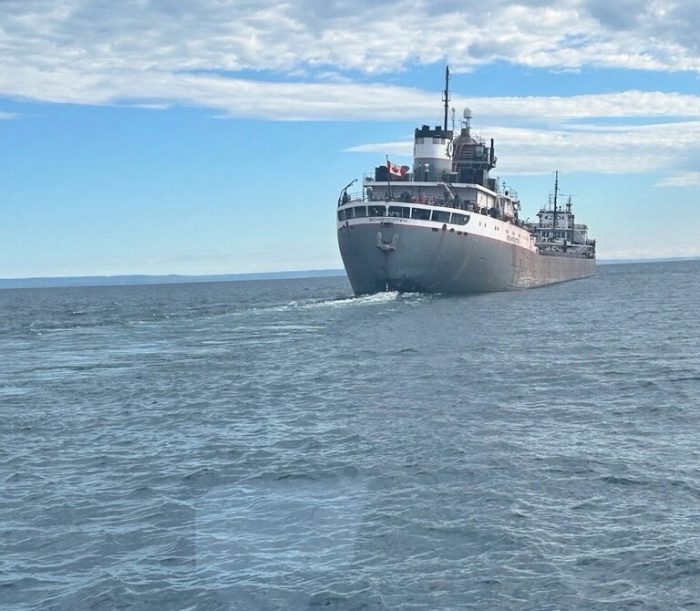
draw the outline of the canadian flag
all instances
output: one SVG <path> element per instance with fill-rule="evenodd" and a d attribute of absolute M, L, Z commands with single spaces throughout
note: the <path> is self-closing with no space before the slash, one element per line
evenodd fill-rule
<path fill-rule="evenodd" d="M 387 160 L 387 166 L 389 174 L 401 177 L 406 175 L 407 171 L 407 166 L 401 166 L 394 164 Z"/>

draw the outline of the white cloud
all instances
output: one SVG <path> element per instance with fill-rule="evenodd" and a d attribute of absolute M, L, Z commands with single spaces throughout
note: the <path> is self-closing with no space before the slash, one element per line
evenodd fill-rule
<path fill-rule="evenodd" d="M 186 3 L 169 0 L 5 0 L 0 15 L 0 52 L 3 58 L 0 94 L 45 100 L 99 103 L 130 97 L 146 100 L 156 94 L 168 100 L 180 100 L 191 84 L 196 90 L 183 98 L 199 104 L 208 90 L 232 96 L 245 86 L 245 79 L 229 80 L 226 76 L 243 71 L 274 71 L 280 75 L 307 75 L 305 80 L 341 82 L 355 74 L 389 74 L 413 65 L 448 60 L 456 71 L 499 60 L 526 66 L 572 69 L 588 66 L 700 72 L 700 45 L 695 29 L 700 13 L 694 0 L 622 0 L 616 3 L 600 0 L 494 0 L 488 3 L 423 0 L 395 2 L 389 10 L 366 0 L 300 0 L 280 3 L 275 0 L 190 0 Z"/>
<path fill-rule="evenodd" d="M 613 260 L 638 259 L 642 260 L 655 259 L 684 258 L 695 258 L 700 257 L 700 247 L 696 246 L 683 246 L 675 245 L 664 248 L 654 247 L 648 244 L 643 247 L 635 248 L 607 248 L 603 246 L 597 247 L 597 252 L 598 260 Z"/>
<path fill-rule="evenodd" d="M 700 96 L 660 92 L 626 91 L 613 93 L 564 97 L 550 96 L 515 98 L 494 98 L 457 100 L 471 105 L 475 115 L 497 117 L 515 117 L 528 120 L 566 120 L 591 118 L 676 117 L 700 117 Z"/>
<path fill-rule="evenodd" d="M 365 144 L 355 146 L 344 149 L 343 152 L 362 153 L 376 153 L 381 154 L 383 153 L 408 157 L 413 155 L 413 141 L 408 140 L 402 141 Z"/>
<path fill-rule="evenodd" d="M 658 182 L 655 186 L 662 187 L 700 187 L 700 171 L 689 171 L 687 172 L 682 172 L 673 174 Z"/>
<path fill-rule="evenodd" d="M 582 129 L 576 126 L 564 126 L 560 129 L 543 131 L 503 128 L 493 129 L 493 134 L 501 143 L 501 151 L 504 162 L 502 170 L 509 173 L 551 173 L 553 160 L 559 170 L 567 172 L 581 171 L 612 174 L 669 171 L 677 161 L 687 155 L 689 151 L 700 150 L 700 120 L 680 123 L 665 123 L 636 126 L 613 126 L 593 125 Z"/>
<path fill-rule="evenodd" d="M 693 152 L 700 152 L 700 120 L 682 122 L 627 126 L 608 126 L 597 124 L 582 125 L 561 123 L 555 128 L 521 128 L 493 124 L 483 135 L 495 139 L 497 155 L 502 161 L 497 170 L 506 174 L 548 174 L 555 168 L 567 173 L 584 171 L 588 172 L 614 174 L 649 172 L 673 172 L 673 166 L 680 159 L 687 157 Z M 344 150 L 348 152 L 375 153 L 379 154 L 390 153 L 411 156 L 413 144 L 411 140 L 362 144 Z M 699 172 L 684 172 L 661 180 L 656 186 L 694 186 L 700 178 Z M 540 107 L 541 100 L 532 99 L 533 107 Z M 568 114 L 575 113 L 576 99 L 571 98 L 573 108 Z M 527 107 L 523 106 L 520 111 L 528 115 Z"/>
<path fill-rule="evenodd" d="M 440 115 L 435 93 L 372 82 L 371 75 L 390 74 L 413 65 L 448 60 L 456 72 L 494 61 L 557 69 L 575 69 L 585 66 L 700 71 L 700 43 L 695 31 L 700 12 L 693 0 L 515 0 L 495 0 L 485 5 L 474 0 L 400 0 L 387 10 L 368 0 L 300 0 L 279 3 L 275 0 L 121 0 L 4 0 L 0 14 L 1 95 L 46 101 L 85 104 L 128 104 L 162 109 L 177 103 L 208 107 L 229 116 L 286 120 L 384 120 L 423 121 Z M 455 95 L 453 106 L 469 105 L 489 136 L 496 136 L 507 173 L 550 172 L 553 155 L 565 172 L 582 167 L 601 172 L 638 172 L 661 168 L 670 171 L 675 156 L 700 150 L 700 96 L 658 92 L 629 91 L 588 96 L 507 98 L 465 98 Z M 352 149 L 410 156 L 411 142 L 358 145 Z M 638 118 L 657 125 L 613 127 L 594 120 Z M 692 171 L 660 179 L 659 186 L 693 184 Z"/>

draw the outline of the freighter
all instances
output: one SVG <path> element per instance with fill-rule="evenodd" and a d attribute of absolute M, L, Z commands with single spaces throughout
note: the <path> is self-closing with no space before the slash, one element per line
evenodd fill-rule
<path fill-rule="evenodd" d="M 386 164 L 376 167 L 373 176 L 364 178 L 361 192 L 352 194 L 349 190 L 356 180 L 343 188 L 338 199 L 337 228 L 339 248 L 353 290 L 356 295 L 387 291 L 463 294 L 529 288 L 587 277 L 595 274 L 595 241 L 588 238 L 588 226 L 576 222 L 570 198 L 561 204 L 556 175 L 554 192 L 537 214 L 537 223 L 520 220 L 521 205 L 517 193 L 489 176 L 497 161 L 493 138 L 488 144 L 471 131 L 471 110 L 464 109 L 460 132 L 448 128 L 449 72 L 446 68 L 444 95 L 444 124 L 433 128 L 425 125 L 415 130 L 413 167 L 397 166 L 387 159 Z"/>

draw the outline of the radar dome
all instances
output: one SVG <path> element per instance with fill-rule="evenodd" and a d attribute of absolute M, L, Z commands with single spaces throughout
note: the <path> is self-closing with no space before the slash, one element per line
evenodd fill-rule
<path fill-rule="evenodd" d="M 468 120 L 472 118 L 472 112 L 470 108 L 469 107 L 465 107 L 463 113 L 463 117 Z"/>

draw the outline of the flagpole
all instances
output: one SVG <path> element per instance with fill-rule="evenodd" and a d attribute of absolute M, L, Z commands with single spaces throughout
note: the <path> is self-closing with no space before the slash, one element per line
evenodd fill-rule
<path fill-rule="evenodd" d="M 390 163 L 388 159 L 388 155 L 386 155 L 387 178 L 388 184 L 388 195 L 390 199 L 393 199 L 392 187 L 391 182 L 391 168 Z"/>

